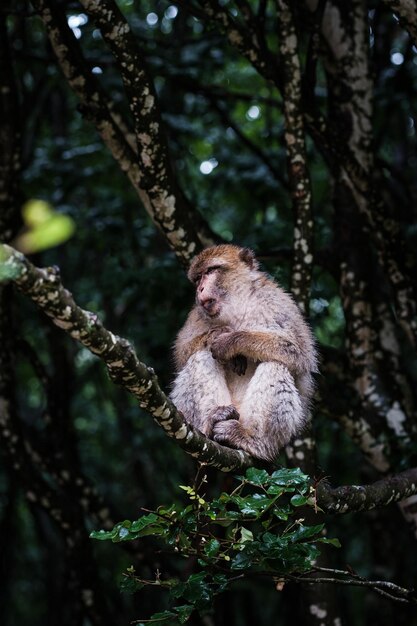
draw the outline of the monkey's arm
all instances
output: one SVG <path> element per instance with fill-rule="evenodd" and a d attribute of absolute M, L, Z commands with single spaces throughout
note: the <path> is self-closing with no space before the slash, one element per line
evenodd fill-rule
<path fill-rule="evenodd" d="M 194 337 L 190 340 L 186 342 L 178 340 L 175 345 L 175 359 L 177 370 L 180 371 L 185 365 L 191 356 L 196 352 L 203 349 L 207 348 L 207 344 L 210 333 L 209 332 L 205 332 L 201 334 Z"/>
<path fill-rule="evenodd" d="M 298 374 L 312 370 L 314 364 L 308 353 L 296 340 L 283 333 L 260 331 L 238 331 L 224 333 L 212 342 L 210 348 L 214 358 L 222 362 L 228 361 L 238 355 L 242 355 L 251 361 L 266 362 L 278 362 L 286 366 L 291 373 Z"/>

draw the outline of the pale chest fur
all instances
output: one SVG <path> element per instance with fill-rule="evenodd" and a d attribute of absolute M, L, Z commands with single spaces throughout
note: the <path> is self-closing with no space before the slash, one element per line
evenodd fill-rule
<path fill-rule="evenodd" d="M 225 370 L 225 380 L 231 396 L 233 404 L 237 409 L 239 411 L 245 395 L 248 385 L 256 370 L 258 364 L 252 361 L 248 361 L 246 372 L 242 377 L 238 375 L 226 367 Z"/>

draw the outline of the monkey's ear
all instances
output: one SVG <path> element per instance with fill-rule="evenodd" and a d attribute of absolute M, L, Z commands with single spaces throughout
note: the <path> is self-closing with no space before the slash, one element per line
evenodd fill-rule
<path fill-rule="evenodd" d="M 258 266 L 258 264 L 255 258 L 255 254 L 254 253 L 251 249 L 247 248 L 242 248 L 239 252 L 239 259 L 248 265 L 251 269 L 259 267 Z"/>

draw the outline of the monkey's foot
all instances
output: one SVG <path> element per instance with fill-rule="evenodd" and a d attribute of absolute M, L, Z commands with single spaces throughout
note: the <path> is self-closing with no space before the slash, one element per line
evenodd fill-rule
<path fill-rule="evenodd" d="M 241 425 L 236 419 L 230 419 L 226 421 L 220 421 L 214 424 L 213 429 L 212 437 L 216 442 L 232 447 L 239 447 L 239 442 L 242 437 L 241 432 Z"/>
<path fill-rule="evenodd" d="M 214 426 L 218 423 L 226 421 L 231 420 L 237 421 L 239 418 L 239 414 L 236 408 L 232 405 L 228 405 L 226 406 L 219 406 L 212 410 L 206 419 L 202 426 L 198 426 L 201 431 L 207 436 L 212 438 L 213 430 Z"/>
<path fill-rule="evenodd" d="M 210 419 L 213 425 L 219 422 L 229 420 L 239 420 L 239 414 L 236 408 L 232 405 L 228 405 L 226 406 L 220 406 L 214 409 L 210 416 Z"/>

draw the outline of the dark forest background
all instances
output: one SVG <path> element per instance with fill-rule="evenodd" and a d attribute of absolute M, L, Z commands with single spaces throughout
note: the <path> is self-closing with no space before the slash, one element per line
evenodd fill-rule
<path fill-rule="evenodd" d="M 114 10 L 113 2 L 15 1 L 0 7 L 0 239 L 19 246 L 18 234 L 37 227 L 23 222 L 22 207 L 30 199 L 46 200 L 54 214 L 71 217 L 76 230 L 64 244 L 25 249 L 35 266 L 59 265 L 62 280 L 80 306 L 99 315 L 107 329 L 132 341 L 141 360 L 154 369 L 166 391 L 174 374 L 170 347 L 194 299 L 183 269 L 193 252 L 210 242 L 232 242 L 253 248 L 266 270 L 293 294 L 308 316 L 318 342 L 322 362 L 312 427 L 316 444 L 314 461 L 308 446 L 292 452 L 313 478 L 328 477 L 333 485 L 367 484 L 416 465 L 416 289 L 415 252 L 417 248 L 417 10 L 404 1 L 200 1 L 180 2 L 121 0 L 117 4 L 132 29 L 112 39 L 104 10 Z M 0 623 L 9 626 L 123 625 L 163 608 L 165 600 L 158 590 L 128 596 L 117 589 L 122 571 L 132 563 L 147 577 L 158 569 L 182 576 L 192 565 L 160 552 L 156 541 L 119 545 L 90 541 L 89 532 L 113 521 L 137 518 L 141 509 L 185 500 L 178 486 L 192 482 L 197 464 L 160 430 L 132 397 L 111 382 L 101 361 L 57 328 L 31 302 L 8 286 L 1 289 L 0 476 Z M 347 587 L 332 589 L 334 608 L 294 619 L 304 596 L 298 587 L 279 593 L 269 581 L 244 582 L 218 603 L 210 622 L 194 618 L 196 624 L 292 624 L 417 625 L 416 607 L 394 603 L 367 590 Z M 397 505 L 325 518 L 328 532 L 343 544 L 329 556 L 332 567 L 351 567 L 363 576 L 393 581 L 410 589 L 416 585 L 417 498 L 413 496 Z M 170 196 L 176 199 L 175 240 L 168 222 Z M 224 484 L 225 476 L 213 471 L 213 492 Z"/>

